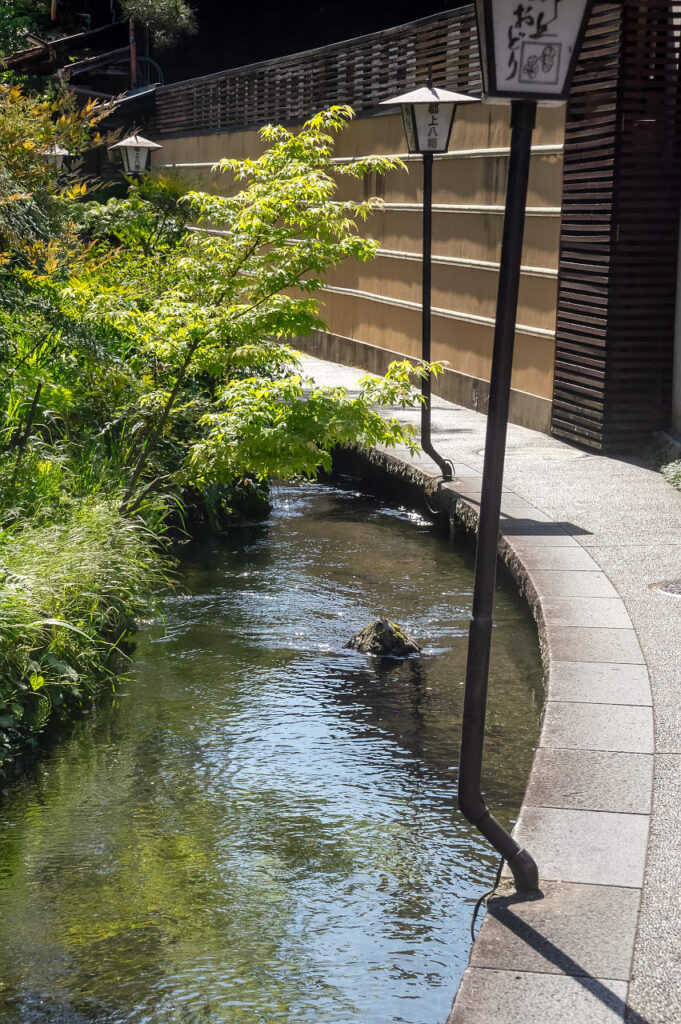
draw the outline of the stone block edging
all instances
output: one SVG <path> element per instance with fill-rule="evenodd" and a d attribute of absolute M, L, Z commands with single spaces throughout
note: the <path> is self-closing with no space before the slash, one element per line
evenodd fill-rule
<path fill-rule="evenodd" d="M 555 523 L 519 495 L 503 491 L 499 553 L 526 598 L 537 623 L 546 684 L 546 701 L 540 737 L 514 836 L 533 853 L 539 866 L 543 899 L 524 900 L 513 893 L 507 870 L 477 937 L 447 1024 L 516 1024 L 519 1020 L 541 1024 L 605 1024 L 625 1020 L 650 821 L 654 753 L 652 703 L 647 667 L 625 605 L 596 562 L 563 524 Z M 352 461 L 364 476 L 383 476 L 424 497 L 455 524 L 476 530 L 481 477 L 476 472 L 443 484 L 425 460 L 412 460 L 408 453 L 354 452 Z"/>

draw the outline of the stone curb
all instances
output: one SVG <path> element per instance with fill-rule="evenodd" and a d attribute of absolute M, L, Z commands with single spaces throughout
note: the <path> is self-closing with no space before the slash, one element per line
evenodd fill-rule
<path fill-rule="evenodd" d="M 650 823 L 654 746 L 651 690 L 645 660 L 624 603 L 594 560 L 563 524 L 556 523 L 513 491 L 503 491 L 499 553 L 525 595 L 537 623 L 546 680 L 547 696 L 540 739 L 514 835 L 536 858 L 540 869 L 543 898 L 527 900 L 515 895 L 507 876 L 489 907 L 446 1024 L 563 1024 L 608 1024 L 625 1019 Z M 379 474 L 398 481 L 470 531 L 477 526 L 481 474 L 458 466 L 461 477 L 443 484 L 425 461 L 374 449 L 353 456 L 364 476 Z"/>

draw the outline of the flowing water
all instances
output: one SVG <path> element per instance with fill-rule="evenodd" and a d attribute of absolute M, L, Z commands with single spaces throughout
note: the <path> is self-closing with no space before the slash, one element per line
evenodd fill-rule
<path fill-rule="evenodd" d="M 165 619 L 140 630 L 128 682 L 116 697 L 93 711 L 0 799 L 0 1024 L 442 1024 L 469 954 L 472 902 L 489 886 L 497 860 L 455 809 L 456 768 L 472 575 L 472 552 L 453 546 L 419 516 L 345 489 L 309 485 L 279 489 L 269 521 L 233 529 L 226 540 L 188 545 L 183 551 L 182 591 L 168 602 Z M 519 807 L 538 731 L 542 679 L 535 628 L 509 584 L 498 589 L 486 755 L 486 794 L 493 811 L 508 825 Z M 387 612 L 424 644 L 424 654 L 399 662 L 377 662 L 343 646 L 372 616 Z"/>

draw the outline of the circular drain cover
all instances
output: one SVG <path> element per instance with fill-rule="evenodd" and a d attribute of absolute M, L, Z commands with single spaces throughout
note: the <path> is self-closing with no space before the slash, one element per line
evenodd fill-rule
<path fill-rule="evenodd" d="M 651 589 L 656 590 L 665 594 L 681 597 L 681 580 L 675 580 L 673 581 L 664 581 L 657 583 L 651 585 Z"/>
<path fill-rule="evenodd" d="M 522 461 L 562 461 L 579 459 L 584 458 L 586 453 L 573 449 L 568 448 L 550 447 L 529 447 L 525 448 L 510 448 L 506 450 L 506 458 Z M 484 448 L 478 453 L 484 456 Z"/>

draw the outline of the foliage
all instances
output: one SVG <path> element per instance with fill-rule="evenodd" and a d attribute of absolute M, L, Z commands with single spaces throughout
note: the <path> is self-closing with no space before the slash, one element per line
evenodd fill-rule
<path fill-rule="evenodd" d="M 405 442 L 413 452 L 417 449 L 413 436 L 405 431 L 396 419 L 383 419 L 373 405 L 398 405 L 401 409 L 412 404 L 411 365 L 404 361 L 392 363 L 383 381 L 370 377 L 361 378 L 359 395 L 351 398 L 343 387 L 305 387 L 305 380 L 296 374 L 272 382 L 255 378 L 230 381 L 221 392 L 218 403 L 223 409 L 205 415 L 201 423 L 209 429 L 206 438 L 193 446 L 188 462 L 187 478 L 196 485 L 205 485 L 206 481 L 228 483 L 250 471 L 261 480 L 275 473 L 285 478 L 301 474 L 315 479 L 319 469 L 330 470 L 332 449 L 352 439 L 359 439 L 366 445 L 395 444 L 396 439 Z"/>
<path fill-rule="evenodd" d="M 36 525 L 29 523 L 4 532 L 0 540 L 1 587 L 0 592 L 0 764 L 18 740 L 31 740 L 52 715 L 70 714 L 94 689 L 97 683 L 112 672 L 110 654 L 134 626 L 134 617 L 144 612 L 167 579 L 164 563 L 148 531 L 138 521 L 122 518 L 113 502 L 95 498 L 77 503 L 65 521 Z"/>
<path fill-rule="evenodd" d="M 0 92 L 0 469 L 0 699 L 0 733 L 6 745 L 41 728 L 51 716 L 79 702 L 97 680 L 107 676 L 110 645 L 125 635 L 167 577 L 157 545 L 169 523 L 221 527 L 228 516 L 266 515 L 268 481 L 274 477 L 315 476 L 320 466 L 328 467 L 334 446 L 351 443 L 415 446 L 414 431 L 378 409 L 417 403 L 410 381 L 426 368 L 394 363 L 385 379 L 366 377 L 357 396 L 338 388 L 320 388 L 303 379 L 291 339 L 321 326 L 325 273 L 344 259 L 370 260 L 377 246 L 358 229 L 380 202 L 338 199 L 338 178 L 386 172 L 400 162 L 377 156 L 335 165 L 334 138 L 352 114 L 342 106 L 317 114 L 297 132 L 270 126 L 261 133 L 269 147 L 258 160 L 222 161 L 219 168 L 232 178 L 227 196 L 192 192 L 175 178 L 157 177 L 130 184 L 126 197 L 99 204 L 80 183 L 46 163 L 43 151 L 55 142 L 77 154 L 95 133 L 105 110 L 93 105 L 78 110 L 65 93 L 34 99 L 9 86 Z"/>
<path fill-rule="evenodd" d="M 0 84 L 0 263 L 8 261 L 9 253 L 27 263 L 54 261 L 63 250 L 74 245 L 69 232 L 71 203 L 86 192 L 84 183 L 61 174 L 47 158 L 48 151 L 59 146 L 76 156 L 86 145 L 102 141 L 96 127 L 110 108 L 91 100 L 81 108 L 77 106 L 72 95 L 60 88 L 45 96 L 27 95 L 18 84 Z"/>
<path fill-rule="evenodd" d="M 195 34 L 197 30 L 196 16 L 190 5 L 183 0 L 122 0 L 122 7 L 127 17 L 133 18 L 150 32 L 156 46 L 160 49 L 166 49 L 175 44 L 180 37 Z"/>
<path fill-rule="evenodd" d="M 662 474 L 666 481 L 679 490 L 681 490 L 681 460 L 666 463 L 661 469 Z"/>
<path fill-rule="evenodd" d="M 409 444 L 414 432 L 395 421 L 379 421 L 366 404 L 392 404 L 397 376 L 350 403 L 341 389 L 315 394 L 317 420 L 308 416 L 310 396 L 302 396 L 302 381 L 289 377 L 298 359 L 285 340 L 323 326 L 318 305 L 325 272 L 347 257 L 363 261 L 373 257 L 377 243 L 360 235 L 357 228 L 378 205 L 378 200 L 338 201 L 338 176 L 361 178 L 370 171 L 385 173 L 400 162 L 384 157 L 370 157 L 339 165 L 333 164 L 333 137 L 352 115 L 348 107 L 334 107 L 315 116 L 297 133 L 269 125 L 261 133 L 271 146 L 258 160 L 222 160 L 219 167 L 245 186 L 234 195 L 180 194 L 174 180 L 132 187 L 128 197 L 85 210 L 83 228 L 98 247 L 100 264 L 86 277 L 81 277 L 72 291 L 83 318 L 102 315 L 119 334 L 142 388 L 136 405 L 138 452 L 125 494 L 133 508 L 140 485 L 170 475 L 177 484 L 229 483 L 250 472 L 261 478 L 315 473 L 335 444 L 351 441 Z M 256 467 L 247 463 L 257 453 L 246 436 L 239 453 L 230 445 L 235 461 L 229 469 L 227 449 L 215 455 L 235 406 L 229 395 L 247 397 L 254 414 L 247 429 L 257 429 L 276 412 L 274 431 L 282 443 L 258 450 Z M 409 390 L 405 366 L 400 369 L 404 401 Z M 282 420 L 280 405 L 291 402 L 290 414 Z M 211 477 L 219 460 L 220 476 Z M 190 219 L 195 230 L 183 230 Z"/>
<path fill-rule="evenodd" d="M 27 46 L 25 36 L 26 32 L 34 32 L 43 28 L 47 13 L 46 4 L 40 0 L 0 0 L 0 56 L 6 56 Z"/>

